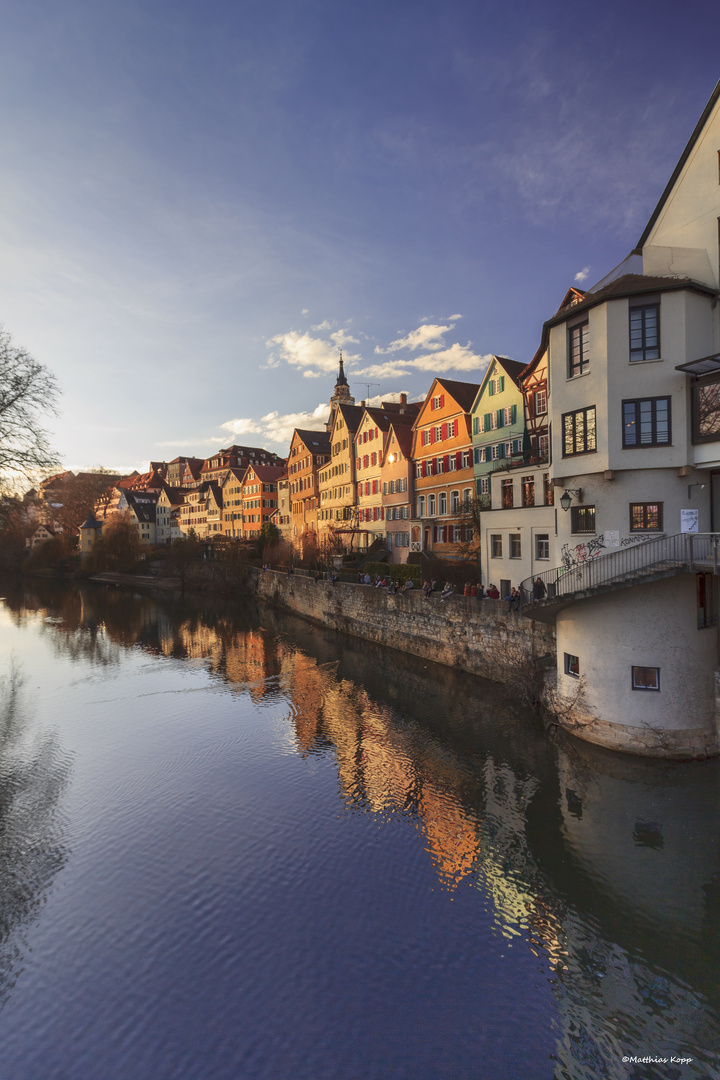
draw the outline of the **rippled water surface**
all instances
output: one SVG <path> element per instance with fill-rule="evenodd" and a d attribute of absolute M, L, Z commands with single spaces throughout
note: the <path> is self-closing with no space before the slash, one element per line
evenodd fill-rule
<path fill-rule="evenodd" d="M 287 616 L 92 588 L 83 590 L 6 587 L 0 618 L 0 1073 L 3 1080 L 428 1080 L 720 1077 L 720 873 L 718 765 L 654 763 L 613 755 L 543 730 L 494 685 L 321 630 Z"/>

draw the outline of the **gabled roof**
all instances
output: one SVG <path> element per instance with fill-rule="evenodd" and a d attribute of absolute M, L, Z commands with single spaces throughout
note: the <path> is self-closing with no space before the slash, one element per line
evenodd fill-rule
<path fill-rule="evenodd" d="M 364 410 L 361 406 L 340 403 L 336 407 L 335 414 L 341 414 L 349 432 L 355 432 L 361 421 Z M 333 420 L 333 427 L 336 422 L 336 418 L 334 415 Z"/>
<path fill-rule="evenodd" d="M 154 488 L 161 489 L 164 487 L 164 481 L 161 475 L 154 470 L 142 474 L 134 473 L 125 479 L 119 481 L 116 486 L 120 487 L 127 491 L 140 491 Z"/>
<path fill-rule="evenodd" d="M 284 466 L 260 465 L 249 465 L 248 471 L 252 470 L 258 479 L 263 482 L 274 482 L 285 475 L 287 470 Z"/>
<path fill-rule="evenodd" d="M 515 361 L 507 357 L 494 355 L 491 359 L 477 393 L 473 403 L 473 411 L 477 408 L 478 402 L 483 395 L 490 379 L 490 374 L 496 364 L 502 368 L 506 373 L 515 387 L 521 392 L 520 379 L 527 369 L 527 365 L 523 365 L 521 362 Z"/>
<path fill-rule="evenodd" d="M 396 424 L 399 427 L 405 425 L 412 427 L 419 409 L 414 411 L 410 414 L 402 414 L 388 411 L 384 407 L 366 407 L 364 411 L 366 415 L 370 417 L 380 430 L 387 432 L 392 424 Z"/>
<path fill-rule="evenodd" d="M 479 388 L 480 384 L 459 381 L 442 378 L 437 378 L 436 381 L 440 385 L 451 395 L 464 411 L 469 412 L 471 408 Z"/>
<path fill-rule="evenodd" d="M 411 424 L 396 424 L 394 418 L 391 427 L 391 431 L 395 436 L 403 456 L 408 459 L 411 455 L 413 440 L 413 428 Z"/>
<path fill-rule="evenodd" d="M 241 467 L 232 467 L 227 470 L 222 482 L 223 484 L 227 483 L 230 479 L 234 479 L 238 481 L 242 482 L 247 471 L 250 466 L 245 466 Z"/>
<path fill-rule="evenodd" d="M 652 214 L 636 246 L 636 251 L 642 249 L 665 204 L 670 196 L 675 185 L 686 163 L 713 111 L 720 97 L 720 81 L 718 81 L 704 110 L 694 129 Z"/>
<path fill-rule="evenodd" d="M 325 430 L 295 429 L 294 435 L 297 435 L 311 453 L 330 453 L 330 434 Z"/>
<path fill-rule="evenodd" d="M 570 287 L 567 291 L 560 305 L 556 314 L 558 314 L 565 309 L 574 306 L 579 303 L 581 303 L 587 294 L 585 291 Z"/>

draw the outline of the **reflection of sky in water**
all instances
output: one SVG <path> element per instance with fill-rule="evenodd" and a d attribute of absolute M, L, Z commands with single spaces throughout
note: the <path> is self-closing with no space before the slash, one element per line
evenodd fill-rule
<path fill-rule="evenodd" d="M 264 611 L 262 624 L 224 609 L 91 590 L 22 601 L 11 594 L 0 624 L 4 641 L 32 667 L 32 727 L 56 768 L 37 824 L 58 852 L 38 891 L 44 913 L 20 912 L 6 934 L 25 968 L 0 1019 L 0 1074 L 116 1077 L 387 1077 L 630 1078 L 674 1074 L 622 1063 L 622 1056 L 684 1051 L 697 1059 L 681 1076 L 712 1077 L 717 1072 L 718 927 L 717 767 L 638 762 L 543 734 L 534 720 L 516 713 L 497 688 Z M 70 755 L 73 783 L 64 785 Z"/>

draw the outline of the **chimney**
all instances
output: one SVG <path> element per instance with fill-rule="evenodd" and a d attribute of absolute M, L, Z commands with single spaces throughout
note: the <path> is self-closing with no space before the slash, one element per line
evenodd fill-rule
<path fill-rule="evenodd" d="M 406 405 L 407 403 L 407 394 L 405 393 L 401 393 L 400 396 L 400 404 L 402 405 Z"/>

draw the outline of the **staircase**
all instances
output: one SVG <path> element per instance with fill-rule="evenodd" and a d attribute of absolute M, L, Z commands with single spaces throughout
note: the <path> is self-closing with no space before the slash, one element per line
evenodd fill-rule
<path fill-rule="evenodd" d="M 603 593 L 629 588 L 682 573 L 711 572 L 717 575 L 720 559 L 720 533 L 691 534 L 683 533 L 647 541 L 555 568 L 527 579 L 521 583 L 523 615 L 551 623 L 557 611 L 577 601 Z"/>

